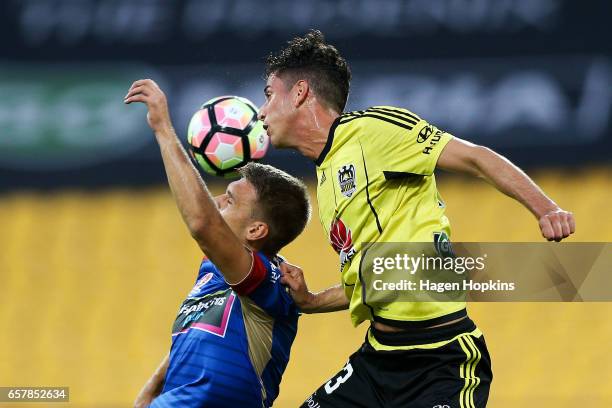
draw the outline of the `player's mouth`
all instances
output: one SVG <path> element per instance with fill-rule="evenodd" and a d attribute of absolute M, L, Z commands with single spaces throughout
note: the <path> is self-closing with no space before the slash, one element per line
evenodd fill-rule
<path fill-rule="evenodd" d="M 269 125 L 264 123 L 263 126 L 263 128 L 267 133 L 269 137 L 270 135 Z"/>

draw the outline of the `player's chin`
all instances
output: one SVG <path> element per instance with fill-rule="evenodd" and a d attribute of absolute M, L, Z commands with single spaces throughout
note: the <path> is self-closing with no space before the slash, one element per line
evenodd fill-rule
<path fill-rule="evenodd" d="M 276 148 L 280 148 L 284 147 L 283 141 L 282 140 L 276 133 L 271 131 L 268 127 L 267 132 L 271 145 Z"/>
<path fill-rule="evenodd" d="M 268 133 L 270 143 L 274 148 L 279 149 L 291 148 L 294 146 L 290 142 L 290 137 L 283 133 L 277 131 L 275 128 L 271 133 Z"/>

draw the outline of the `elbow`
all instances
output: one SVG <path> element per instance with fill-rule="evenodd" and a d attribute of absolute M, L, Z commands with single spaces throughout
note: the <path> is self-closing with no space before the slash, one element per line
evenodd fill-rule
<path fill-rule="evenodd" d="M 219 231 L 222 231 L 225 223 L 220 214 L 218 216 L 208 217 L 199 216 L 187 221 L 188 228 L 192 237 L 204 251 L 209 247 L 211 241 L 219 238 Z"/>
<path fill-rule="evenodd" d="M 200 244 L 206 241 L 206 233 L 209 228 L 209 224 L 203 217 L 199 217 L 187 221 L 187 226 L 193 239 L 200 243 Z"/>

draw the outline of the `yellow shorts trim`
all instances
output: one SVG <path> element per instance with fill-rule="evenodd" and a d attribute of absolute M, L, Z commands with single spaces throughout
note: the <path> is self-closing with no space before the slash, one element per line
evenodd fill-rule
<path fill-rule="evenodd" d="M 460 393 L 459 399 L 460 403 L 460 408 L 475 408 L 474 399 L 474 394 L 476 387 L 480 384 L 480 379 L 475 374 L 477 366 L 481 358 L 481 353 L 471 337 L 464 334 L 457 339 L 462 349 L 466 355 L 466 361 L 461 364 L 459 371 L 460 377 L 464 379 L 465 383 Z"/>
<path fill-rule="evenodd" d="M 462 333 L 450 339 L 438 342 L 415 345 L 403 346 L 391 346 L 382 344 L 377 341 L 372 334 L 370 329 L 367 336 L 368 341 L 373 348 L 378 351 L 408 350 L 415 349 L 433 349 L 441 347 L 454 341 L 462 337 L 467 337 L 472 336 L 478 338 L 482 336 L 481 330 L 477 328 L 470 332 Z"/>

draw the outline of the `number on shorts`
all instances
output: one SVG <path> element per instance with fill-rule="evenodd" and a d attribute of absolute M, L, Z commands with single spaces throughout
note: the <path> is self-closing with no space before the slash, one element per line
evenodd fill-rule
<path fill-rule="evenodd" d="M 329 394 L 333 393 L 339 386 L 347 381 L 353 373 L 353 369 L 351 363 L 347 362 L 342 371 L 335 377 L 329 380 L 325 385 L 325 391 Z M 347 374 L 342 375 L 343 370 Z"/>

